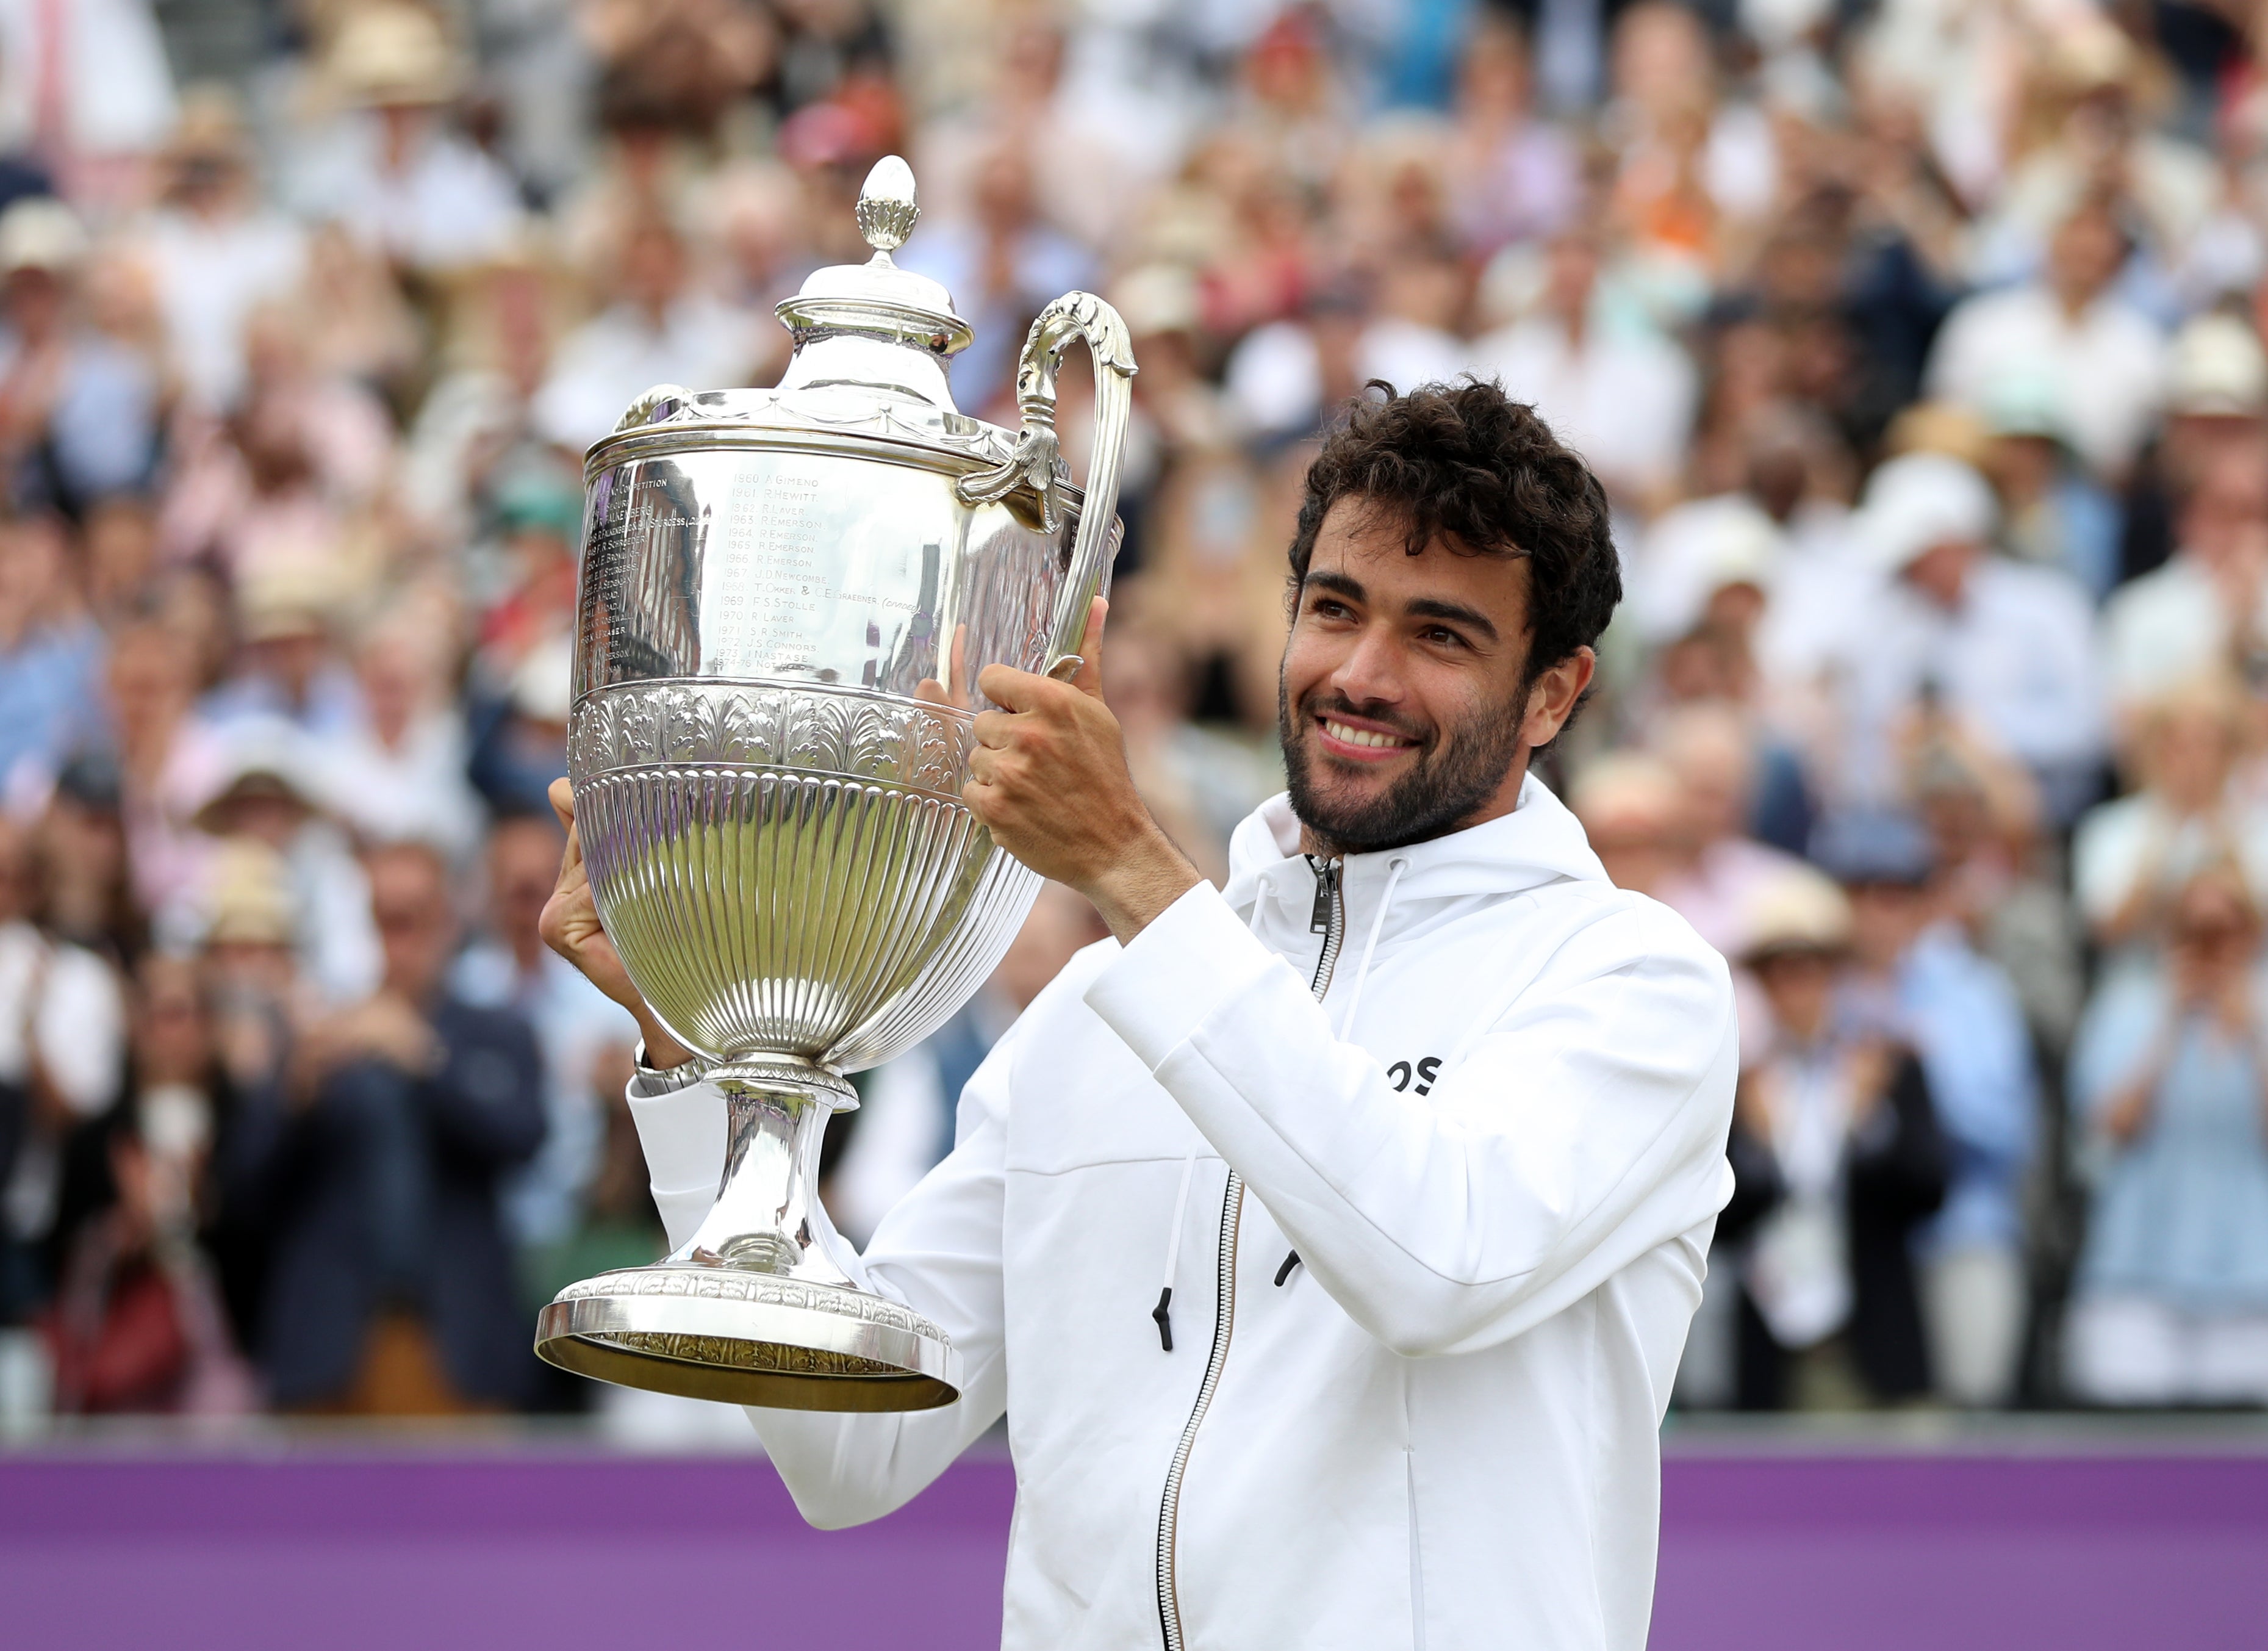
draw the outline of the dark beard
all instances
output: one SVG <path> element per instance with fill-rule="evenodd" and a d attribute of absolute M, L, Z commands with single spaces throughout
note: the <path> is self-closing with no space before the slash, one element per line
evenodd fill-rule
<path fill-rule="evenodd" d="M 1445 835 L 1492 799 L 1520 755 L 1520 734 L 1532 684 L 1525 683 L 1508 715 L 1486 713 L 1445 731 L 1438 728 L 1419 748 L 1411 769 L 1381 795 L 1353 806 L 1332 803 L 1312 780 L 1308 733 L 1318 713 L 1338 710 L 1358 717 L 1370 715 L 1336 694 L 1313 694 L 1294 713 L 1279 675 L 1279 733 L 1292 809 L 1303 826 L 1336 854 L 1365 853 L 1395 848 Z"/>

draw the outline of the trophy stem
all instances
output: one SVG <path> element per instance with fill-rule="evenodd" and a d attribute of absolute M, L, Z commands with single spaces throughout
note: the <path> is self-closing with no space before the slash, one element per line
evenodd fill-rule
<path fill-rule="evenodd" d="M 815 1196 L 824 1132 L 833 1112 L 857 1106 L 856 1093 L 844 1080 L 821 1067 L 777 1057 L 720 1065 L 706 1079 L 725 1091 L 728 1106 L 725 1161 L 716 1202 L 689 1240 L 666 1259 L 671 1264 L 715 1266 L 846 1284 L 850 1275 L 834 1251 L 839 1241 Z"/>
<path fill-rule="evenodd" d="M 729 1061 L 705 1077 L 725 1092 L 729 1111 L 726 1163 L 717 1202 L 687 1244 L 654 1265 L 611 1271 L 567 1286 L 539 1316 L 535 1352 L 552 1364 L 602 1380 L 710 1400 L 822 1411 L 907 1411 L 951 1404 L 960 1389 L 959 1360 L 944 1331 L 916 1311 L 863 1290 L 851 1281 L 849 1256 L 814 1194 L 821 1146 L 830 1113 L 857 1104 L 855 1091 L 837 1073 L 793 1057 L 762 1055 Z"/>

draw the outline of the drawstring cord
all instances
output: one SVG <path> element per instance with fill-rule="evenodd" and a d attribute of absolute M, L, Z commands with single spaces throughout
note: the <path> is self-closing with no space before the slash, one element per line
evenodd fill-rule
<path fill-rule="evenodd" d="M 1345 1041 L 1352 1026 L 1395 888 L 1410 864 L 1407 858 L 1397 855 L 1389 861 L 1389 873 L 1361 955 L 1347 1006 L 1341 1018 L 1337 1035 L 1340 1041 Z"/>
<path fill-rule="evenodd" d="M 1389 874 L 1359 961 L 1353 986 L 1338 1028 L 1338 1036 L 1343 1042 L 1351 1030 L 1396 885 L 1410 862 L 1398 855 L 1389 861 Z M 1275 1287 L 1283 1286 L 1294 1269 L 1303 1264 L 1296 1248 L 1288 1253 L 1274 1277 Z"/>
<path fill-rule="evenodd" d="M 1163 1286 L 1157 1304 L 1151 1316 L 1158 1325 L 1164 1352 L 1173 1352 L 1170 1306 L 1174 1281 L 1177 1269 L 1186 1207 L 1199 1149 L 1192 1147 L 1184 1160 L 1173 1217 L 1165 1265 Z"/>

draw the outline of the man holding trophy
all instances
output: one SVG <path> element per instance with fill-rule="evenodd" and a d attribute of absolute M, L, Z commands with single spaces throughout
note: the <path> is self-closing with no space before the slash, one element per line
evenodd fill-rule
<path fill-rule="evenodd" d="M 1290 785 L 1235 833 L 1227 888 L 1207 885 L 1144 809 L 1101 690 L 1109 527 L 1130 359 L 1108 306 L 1073 294 L 1035 323 L 1012 436 L 952 412 L 940 362 L 966 336 L 945 293 L 888 262 L 913 221 L 910 176 L 883 164 L 859 206 L 875 262 L 819 275 L 781 309 L 799 346 L 778 391 L 650 394 L 593 453 L 571 776 L 554 794 L 576 832 L 544 925 L 550 942 L 638 1017 L 647 1043 L 631 1102 L 674 1252 L 662 1263 L 570 1286 L 538 1327 L 544 1356 L 605 1378 L 743 1402 L 805 1515 L 833 1528 L 898 1507 L 1006 1412 L 1020 1491 L 1006 1580 L 1005 1643 L 1014 1647 L 1642 1647 L 1648 1631 L 1659 1497 L 1658 1429 L 1731 1176 L 1723 1158 L 1737 1058 L 1726 967 L 1666 909 L 1612 888 L 1572 817 L 1527 770 L 1576 711 L 1621 587 L 1602 493 L 1584 464 L 1494 385 L 1435 387 L 1358 407 L 1314 463 L 1291 555 L 1293 618 L 1281 670 L 1281 733 Z M 954 1150 L 851 1256 L 807 1190 L 827 1112 L 851 1101 L 841 1074 L 906 1046 L 973 991 L 1028 900 L 1035 873 L 1093 900 L 1116 937 L 1080 953 L 996 1047 L 962 1093 Z M 1074 337 L 1096 353 L 1098 446 L 1081 496 L 1055 454 L 1052 365 Z"/>

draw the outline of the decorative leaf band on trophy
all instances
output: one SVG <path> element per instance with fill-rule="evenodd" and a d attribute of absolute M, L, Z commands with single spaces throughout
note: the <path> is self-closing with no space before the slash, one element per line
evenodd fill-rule
<path fill-rule="evenodd" d="M 782 689 L 733 683 L 664 682 L 600 689 L 575 708 L 570 727 L 570 763 L 576 774 L 594 776 L 656 763 L 699 763 L 787 768 L 904 784 L 956 798 L 967 778 L 967 760 L 975 742 L 970 713 L 849 689 Z"/>

